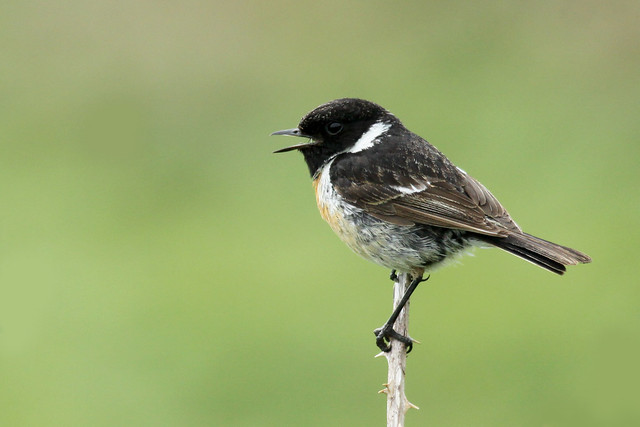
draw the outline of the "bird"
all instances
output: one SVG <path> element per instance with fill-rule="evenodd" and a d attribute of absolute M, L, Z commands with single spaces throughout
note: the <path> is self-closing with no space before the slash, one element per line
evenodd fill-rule
<path fill-rule="evenodd" d="M 280 153 L 297 150 L 302 153 L 312 179 L 317 205 L 322 217 L 346 245 L 362 257 L 391 270 L 391 280 L 397 280 L 396 272 L 407 273 L 412 279 L 402 299 L 385 324 L 374 331 L 377 345 L 384 352 L 390 351 L 391 337 L 405 344 L 407 353 L 411 351 L 413 340 L 396 332 L 393 326 L 401 310 L 419 284 L 429 278 L 424 275 L 468 252 L 474 246 L 494 246 L 559 275 L 565 274 L 566 266 L 592 262 L 591 258 L 580 251 L 527 234 L 520 228 L 493 194 L 477 180 L 453 163 L 427 140 L 408 130 L 396 116 L 378 104 L 359 98 L 341 98 L 322 104 L 304 116 L 296 128 L 277 131 L 271 134 L 299 137 L 306 141 L 274 151 Z"/>

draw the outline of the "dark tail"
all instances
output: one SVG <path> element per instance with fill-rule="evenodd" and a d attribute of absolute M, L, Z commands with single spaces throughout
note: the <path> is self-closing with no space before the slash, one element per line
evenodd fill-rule
<path fill-rule="evenodd" d="M 591 258 L 587 255 L 576 250 L 541 239 L 525 233 L 514 234 L 506 237 L 476 236 L 480 239 L 495 246 L 535 264 L 552 272 L 562 275 L 566 270 L 565 266 L 591 262 Z"/>

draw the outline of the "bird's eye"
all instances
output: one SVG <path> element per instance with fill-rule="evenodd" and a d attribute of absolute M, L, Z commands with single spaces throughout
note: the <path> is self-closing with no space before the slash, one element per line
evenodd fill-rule
<path fill-rule="evenodd" d="M 343 125 L 340 123 L 336 122 L 332 122 L 332 123 L 327 124 L 325 128 L 328 134 L 334 136 L 332 135 L 336 135 L 339 133 L 343 130 Z"/>

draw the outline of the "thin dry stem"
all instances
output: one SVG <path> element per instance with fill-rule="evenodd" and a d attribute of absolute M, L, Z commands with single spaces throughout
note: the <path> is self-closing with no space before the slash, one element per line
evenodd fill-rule
<path fill-rule="evenodd" d="M 405 415 L 409 408 L 418 408 L 408 401 L 405 395 L 405 383 L 406 361 L 407 355 L 405 345 L 395 339 L 391 339 L 391 351 L 384 353 L 388 362 L 388 378 L 384 389 L 379 392 L 387 394 L 387 427 L 403 427 L 404 423 Z M 393 309 L 397 306 L 410 283 L 412 278 L 409 274 L 400 274 L 394 286 L 394 300 Z M 408 337 L 409 306 L 409 302 L 407 302 L 397 319 L 394 328 L 397 332 Z"/>

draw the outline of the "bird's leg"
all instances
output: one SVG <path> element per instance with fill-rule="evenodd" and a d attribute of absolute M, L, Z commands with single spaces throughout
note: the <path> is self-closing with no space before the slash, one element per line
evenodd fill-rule
<path fill-rule="evenodd" d="M 396 282 L 398 278 L 397 274 L 395 269 L 392 269 L 389 278 L 394 282 Z"/>
<path fill-rule="evenodd" d="M 374 334 L 376 335 L 376 345 L 384 352 L 388 352 L 391 350 L 390 339 L 393 338 L 405 344 L 408 354 L 412 349 L 413 342 L 410 338 L 400 334 L 393 329 L 393 326 L 399 315 L 412 294 L 420 283 L 428 280 L 430 276 L 424 278 L 421 276 L 413 279 L 397 306 L 385 324 L 380 328 L 374 330 Z"/>

